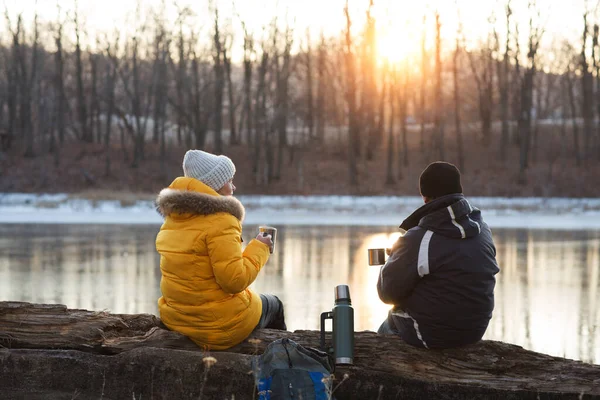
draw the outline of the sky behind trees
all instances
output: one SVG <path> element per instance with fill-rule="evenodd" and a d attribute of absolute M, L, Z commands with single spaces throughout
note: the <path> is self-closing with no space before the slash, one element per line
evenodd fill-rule
<path fill-rule="evenodd" d="M 257 38 L 276 16 L 282 26 L 290 24 L 298 36 L 305 40 L 305 31 L 309 27 L 314 41 L 318 41 L 321 31 L 327 36 L 337 36 L 344 28 L 345 21 L 343 11 L 345 0 L 202 0 L 86 0 L 77 2 L 69 0 L 6 0 L 4 4 L 10 15 L 15 16 L 22 12 L 25 21 L 32 21 L 36 10 L 41 20 L 50 23 L 57 19 L 59 4 L 62 14 L 71 13 L 77 6 L 86 32 L 82 40 L 93 50 L 97 36 L 112 36 L 114 32 L 131 33 L 148 19 L 150 9 L 157 11 L 169 22 L 174 25 L 178 15 L 178 8 L 188 7 L 194 14 L 189 18 L 198 26 L 204 26 L 209 40 L 212 16 L 211 7 L 217 6 L 225 21 L 230 20 L 234 44 L 241 44 L 243 39 L 240 18 Z M 433 0 L 417 1 L 395 0 L 375 0 L 374 15 L 377 22 L 381 58 L 396 62 L 419 56 L 423 17 L 426 13 L 430 17 L 424 22 L 433 27 L 432 13 L 438 9 L 442 19 L 441 35 L 448 48 L 452 47 L 458 26 L 462 23 L 467 47 L 478 47 L 490 31 L 490 16 L 494 15 L 498 21 L 503 18 L 505 2 L 496 0 Z M 554 43 L 566 40 L 574 42 L 579 40 L 583 9 L 591 10 L 592 17 L 598 15 L 597 2 L 589 0 L 538 0 L 535 5 L 540 12 L 540 23 L 547 33 L 541 46 L 548 51 L 552 51 Z M 514 20 L 522 27 L 521 36 L 524 44 L 527 40 L 528 0 L 513 2 Z M 363 27 L 368 0 L 350 0 L 349 5 L 355 27 L 358 31 Z M 241 46 L 235 46 L 234 62 L 242 59 Z M 504 35 L 502 23 L 496 23 L 499 35 Z M 0 20 L 0 30 L 4 29 L 7 22 L 4 18 Z M 433 36 L 428 37 L 428 47 L 433 46 Z M 296 47 L 301 46 L 301 41 L 297 40 Z M 135 13 L 139 4 L 141 12 Z"/>

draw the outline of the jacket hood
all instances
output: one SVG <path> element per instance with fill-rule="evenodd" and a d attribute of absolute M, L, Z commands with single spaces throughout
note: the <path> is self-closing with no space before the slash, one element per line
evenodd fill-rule
<path fill-rule="evenodd" d="M 173 213 L 182 214 L 207 215 L 225 212 L 234 216 L 240 221 L 243 221 L 245 214 L 245 209 L 239 200 L 231 196 L 222 196 L 203 183 L 193 178 L 183 177 L 179 177 L 167 188 L 163 189 L 159 194 L 155 202 L 158 213 L 165 217 Z"/>
<path fill-rule="evenodd" d="M 471 206 L 467 199 L 461 194 L 451 194 L 434 200 L 426 204 L 418 209 L 401 224 L 400 228 L 407 230 L 412 228 L 418 225 L 422 228 L 447 237 L 461 239 L 475 237 L 481 232 L 481 224 L 483 223 L 480 210 Z"/>

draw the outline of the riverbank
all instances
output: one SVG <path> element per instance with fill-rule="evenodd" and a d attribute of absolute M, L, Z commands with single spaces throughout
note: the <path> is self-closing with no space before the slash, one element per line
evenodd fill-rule
<path fill-rule="evenodd" d="M 420 197 L 379 196 L 263 196 L 246 195 L 238 197 L 246 209 L 245 224 L 312 225 L 348 225 L 395 226 L 423 203 Z M 106 192 L 91 192 L 78 194 L 50 194 L 0 193 L 0 223 L 129 224 L 160 224 L 162 219 L 155 210 L 154 195 Z M 472 205 L 481 209 L 485 220 L 493 228 L 568 229 L 600 229 L 600 199 L 474 197 L 469 199 Z"/>
<path fill-rule="evenodd" d="M 174 178 L 181 174 L 181 164 L 186 148 L 170 145 L 165 154 L 161 155 L 159 146 L 152 143 L 146 143 L 145 157 L 138 167 L 132 168 L 130 149 L 124 152 L 119 146 L 112 146 L 107 152 L 101 144 L 65 143 L 61 149 L 56 166 L 54 154 L 42 153 L 33 158 L 24 158 L 21 152 L 0 153 L 0 192 L 53 193 L 65 193 L 74 194 L 91 191 L 154 194 L 171 183 Z M 267 184 L 262 181 L 258 182 L 254 173 L 254 149 L 241 145 L 229 146 L 223 151 L 235 162 L 237 169 L 235 180 L 238 195 L 298 195 L 411 196 L 418 195 L 418 181 L 421 171 L 437 157 L 421 153 L 417 133 L 409 138 L 409 164 L 400 166 L 396 158 L 392 164 L 393 182 L 387 183 L 387 154 L 379 148 L 373 160 L 357 160 L 358 186 L 349 185 L 348 161 L 345 155 L 346 145 L 340 142 L 314 146 L 303 149 L 285 149 L 280 168 L 280 177 Z M 558 147 L 541 152 L 536 162 L 532 160 L 528 169 L 525 184 L 518 183 L 518 151 L 511 151 L 506 162 L 500 161 L 495 142 L 487 148 L 472 141 L 463 170 L 463 187 L 467 196 L 522 197 L 560 197 L 581 198 L 600 197 L 600 185 L 594 185 L 600 175 L 600 162 L 590 160 L 587 166 L 576 166 L 574 160 L 555 157 Z M 445 160 L 458 164 L 454 143 L 449 141 Z M 106 171 L 107 154 L 110 161 L 110 170 Z"/>

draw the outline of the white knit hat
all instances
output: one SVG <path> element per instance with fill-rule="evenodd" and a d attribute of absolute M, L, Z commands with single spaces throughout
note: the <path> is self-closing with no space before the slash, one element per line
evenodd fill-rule
<path fill-rule="evenodd" d="M 183 170 L 185 176 L 194 178 L 204 183 L 216 191 L 220 190 L 228 181 L 232 180 L 235 174 L 236 170 L 235 166 L 231 159 L 223 155 L 216 155 L 199 150 L 190 150 L 186 152 L 183 161 Z"/>

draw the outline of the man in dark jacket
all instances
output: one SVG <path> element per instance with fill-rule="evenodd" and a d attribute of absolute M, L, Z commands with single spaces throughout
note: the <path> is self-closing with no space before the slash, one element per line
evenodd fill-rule
<path fill-rule="evenodd" d="M 461 346 L 479 341 L 486 331 L 494 306 L 495 275 L 500 271 L 495 258 L 496 252 L 490 229 L 482 219 L 480 210 L 471 206 L 462 193 L 459 171 L 453 164 L 442 162 L 436 162 L 429 165 L 420 176 L 420 191 L 426 203 L 404 221 L 400 227 L 407 232 L 394 245 L 389 258 L 381 270 L 377 285 L 379 296 L 383 302 L 395 305 L 378 331 L 383 334 L 396 334 L 411 345 L 429 348 L 445 348 Z"/>

